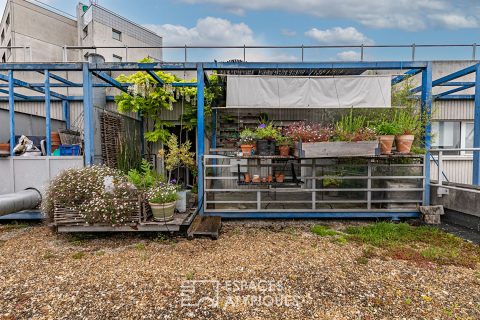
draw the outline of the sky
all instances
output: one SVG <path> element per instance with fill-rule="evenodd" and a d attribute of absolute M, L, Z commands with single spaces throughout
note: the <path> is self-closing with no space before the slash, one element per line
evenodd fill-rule
<path fill-rule="evenodd" d="M 480 43 L 480 1 L 474 0 L 253 0 L 99 0 L 98 4 L 154 31 L 164 37 L 164 45 L 292 45 L 413 44 L 467 44 Z M 246 61 L 300 61 L 301 49 L 249 49 L 246 54 Z M 304 55 L 305 61 L 356 60 L 360 59 L 359 49 L 306 49 Z M 416 48 L 416 60 L 447 59 L 469 59 L 472 54 L 472 48 L 456 48 L 426 49 Z M 365 49 L 365 60 L 409 60 L 412 55 L 409 49 L 376 49 Z M 211 51 L 197 49 L 188 53 L 190 62 L 195 58 L 203 60 L 243 58 L 243 50 L 226 49 Z M 47 4 L 74 15 L 76 0 L 41 0 Z M 164 51 L 164 59 L 170 61 L 183 61 L 183 50 L 171 50 Z M 0 0 L 1 9 L 7 0 Z"/>

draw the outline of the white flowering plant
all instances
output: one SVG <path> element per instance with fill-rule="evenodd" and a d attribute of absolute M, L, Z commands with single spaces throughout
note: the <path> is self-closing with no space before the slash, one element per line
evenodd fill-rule
<path fill-rule="evenodd" d="M 46 191 L 46 196 L 42 202 L 42 211 L 50 217 L 53 217 L 54 210 L 55 206 L 66 208 L 76 211 L 90 224 L 101 223 L 116 225 L 132 222 L 132 215 L 136 213 L 138 209 L 138 191 L 126 178 L 122 173 L 114 169 L 104 166 L 93 166 L 77 169 L 68 169 L 63 171 L 56 177 L 51 182 Z"/>
<path fill-rule="evenodd" d="M 178 198 L 177 192 L 178 190 L 178 186 L 170 183 L 161 183 L 161 184 L 150 189 L 147 193 L 147 198 L 149 202 L 154 203 L 162 204 L 176 201 Z"/>

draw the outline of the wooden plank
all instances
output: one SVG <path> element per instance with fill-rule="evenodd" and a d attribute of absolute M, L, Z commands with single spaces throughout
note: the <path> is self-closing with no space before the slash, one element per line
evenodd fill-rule
<path fill-rule="evenodd" d="M 214 240 L 218 239 L 219 233 L 221 226 L 221 217 L 211 216 L 207 216 L 197 215 L 191 225 L 187 231 L 187 238 L 191 240 L 196 236 L 209 236 Z"/>
<path fill-rule="evenodd" d="M 154 224 L 145 224 L 141 225 L 137 225 L 115 226 L 88 225 L 68 226 L 58 226 L 56 231 L 60 233 L 77 232 L 176 232 L 180 230 L 180 225 Z"/>

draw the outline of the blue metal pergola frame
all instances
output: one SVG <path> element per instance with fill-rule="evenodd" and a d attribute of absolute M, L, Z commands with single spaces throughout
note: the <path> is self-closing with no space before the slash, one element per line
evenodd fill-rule
<path fill-rule="evenodd" d="M 267 70 L 318 69 L 331 70 L 338 69 L 393 70 L 408 70 L 403 74 L 392 79 L 392 85 L 399 83 L 411 76 L 421 73 L 422 84 L 411 92 L 420 92 L 422 113 L 429 115 L 432 107 L 432 99 L 475 99 L 474 147 L 480 148 L 480 90 L 475 90 L 475 95 L 454 95 L 452 94 L 468 88 L 480 86 L 480 63 L 474 65 L 436 80 L 432 82 L 432 62 L 416 61 L 379 61 L 377 62 L 354 62 L 282 63 L 217 62 L 153 63 L 101 63 L 97 64 L 87 63 L 17 64 L 0 64 L 0 70 L 8 73 L 0 78 L 8 83 L 0 84 L 0 88 L 8 87 L 8 92 L 5 88 L 0 91 L 8 94 L 10 125 L 10 144 L 12 155 L 15 141 L 15 124 L 14 109 L 15 101 L 45 101 L 46 119 L 47 153 L 51 151 L 50 130 L 50 109 L 51 101 L 62 101 L 63 112 L 67 127 L 69 127 L 69 102 L 74 101 L 83 101 L 84 121 L 85 165 L 93 165 L 93 143 L 94 139 L 93 116 L 93 99 L 92 88 L 97 87 L 114 87 L 124 92 L 129 85 L 124 83 L 120 83 L 108 75 L 107 71 L 143 71 L 148 73 L 162 86 L 163 82 L 153 71 L 197 71 L 197 83 L 174 83 L 173 86 L 188 86 L 197 87 L 197 140 L 198 191 L 200 207 L 203 202 L 204 193 L 203 186 L 203 159 L 205 148 L 204 88 L 206 84 L 205 77 L 207 71 L 236 70 Z M 418 212 L 338 212 L 327 213 L 297 212 L 289 214 L 272 211 L 268 213 L 236 213 L 214 214 L 234 218 L 300 218 L 333 217 L 341 218 L 350 217 L 389 217 L 393 218 L 417 216 Z M 431 123 L 426 123 L 424 145 L 426 149 L 424 205 L 429 203 L 430 167 Z M 45 78 L 43 83 L 27 83 L 14 78 L 14 73 L 19 71 L 26 72 L 41 72 Z M 50 90 L 53 88 L 62 88 L 64 87 L 76 87 L 83 88 L 83 96 L 66 96 Z M 58 71 L 82 72 L 83 83 L 75 83 L 53 73 Z M 477 186 L 480 182 L 480 152 L 474 152 L 474 166 L 473 181 Z M 44 94 L 44 96 L 28 96 L 15 93 L 15 87 L 21 87 Z M 456 86 L 457 88 L 432 97 L 433 86 Z M 450 81 L 474 72 L 476 73 L 476 82 L 454 82 Z M 105 83 L 93 84 L 92 76 L 102 79 Z M 212 118 L 212 127 L 216 128 L 216 117 Z M 215 135 L 212 134 L 212 146 L 215 146 Z M 52 84 L 50 79 L 58 82 Z M 199 213 L 204 214 L 202 207 Z M 112 100 L 113 96 L 106 99 Z"/>

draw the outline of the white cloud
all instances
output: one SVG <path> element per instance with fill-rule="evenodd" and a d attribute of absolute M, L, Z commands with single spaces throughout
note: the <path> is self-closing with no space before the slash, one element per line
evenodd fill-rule
<path fill-rule="evenodd" d="M 283 35 L 288 37 L 292 37 L 296 35 L 297 33 L 295 31 L 288 29 L 283 29 L 279 32 Z"/>
<path fill-rule="evenodd" d="M 429 17 L 432 21 L 436 21 L 439 24 L 451 29 L 470 28 L 478 28 L 480 24 L 478 18 L 471 16 L 465 16 L 457 14 L 438 14 L 434 15 L 430 15 Z"/>
<path fill-rule="evenodd" d="M 365 26 L 376 28 L 393 28 L 414 31 L 421 30 L 433 25 L 438 25 L 450 28 L 453 22 L 457 28 L 468 28 L 477 27 L 478 23 L 473 23 L 474 17 L 480 13 L 480 2 L 476 0 L 453 1 L 447 0 L 344 0 L 340 1 L 322 0 L 271 0 L 267 1 L 251 0 L 176 0 L 188 3 L 212 3 L 220 6 L 227 10 L 241 10 L 242 14 L 245 10 L 280 10 L 312 15 L 326 19 L 346 19 L 355 21 Z M 445 15 L 439 19 L 438 15 Z"/>
<path fill-rule="evenodd" d="M 360 53 L 357 52 L 352 50 L 347 50 L 349 51 L 344 51 L 337 53 L 336 58 L 341 61 L 360 61 L 361 57 Z"/>
<path fill-rule="evenodd" d="M 181 46 L 185 45 L 192 46 L 221 46 L 264 45 L 260 37 L 256 36 L 249 26 L 244 23 L 233 23 L 226 19 L 211 17 L 206 17 L 198 20 L 193 27 L 187 27 L 183 25 L 174 25 L 170 24 L 156 25 L 143 25 L 147 28 L 155 32 L 164 37 L 164 46 Z M 230 49 L 226 48 L 224 49 L 188 49 L 188 61 L 209 61 L 216 60 L 223 61 L 233 59 L 239 59 L 243 60 L 243 48 Z M 295 56 L 281 50 L 267 49 L 247 49 L 245 52 L 246 61 L 277 61 L 288 62 L 300 60 L 300 56 Z M 184 57 L 183 50 L 179 50 L 165 49 L 165 60 L 170 61 L 183 61 Z"/>
<path fill-rule="evenodd" d="M 339 44 L 337 45 L 346 44 L 373 44 L 373 41 L 353 27 L 341 28 L 343 27 L 337 27 L 329 29 L 323 30 L 316 29 L 318 28 L 313 28 L 304 33 L 305 35 L 315 40 L 316 42 L 324 44 Z"/>
<path fill-rule="evenodd" d="M 161 25 L 145 25 L 145 27 L 155 32 L 164 37 L 164 45 L 233 45 L 254 44 L 253 32 L 246 24 L 242 23 L 235 24 L 226 19 L 210 17 L 206 17 L 198 20 L 195 26 L 190 28 L 180 25 L 165 24 Z"/>

